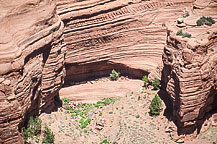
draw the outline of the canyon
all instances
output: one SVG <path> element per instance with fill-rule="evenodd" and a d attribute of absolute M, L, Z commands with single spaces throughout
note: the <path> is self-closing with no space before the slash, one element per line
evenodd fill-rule
<path fill-rule="evenodd" d="M 149 74 L 149 80 L 152 81 L 155 77 L 161 79 L 162 86 L 161 90 L 165 93 L 160 97 L 168 97 L 173 111 L 173 119 L 177 127 L 177 139 L 192 139 L 199 133 L 207 130 L 210 125 L 216 125 L 217 119 L 216 111 L 217 81 L 217 22 L 211 26 L 197 26 L 196 21 L 202 16 L 211 16 L 216 22 L 217 18 L 217 0 L 211 0 L 138 0 L 20 0 L 19 2 L 13 1 L 5 0 L 0 2 L 0 111 L 0 143 L 24 143 L 22 135 L 22 128 L 29 118 L 28 117 L 51 112 L 56 106 L 55 101 L 58 97 L 60 89 L 68 85 L 72 86 L 77 82 L 108 76 L 112 69 L 115 69 L 125 76 L 140 79 L 145 75 Z M 177 31 L 181 29 L 192 34 L 192 38 L 183 38 L 176 35 Z M 185 21 L 178 25 L 176 20 L 186 14 L 187 11 L 190 15 L 182 20 Z"/>

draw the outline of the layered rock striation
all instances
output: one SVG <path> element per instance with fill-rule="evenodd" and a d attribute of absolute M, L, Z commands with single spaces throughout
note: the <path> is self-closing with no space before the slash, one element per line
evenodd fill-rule
<path fill-rule="evenodd" d="M 137 1 L 129 0 L 100 0 L 82 1 L 78 2 L 66 0 L 57 2 L 57 11 L 65 25 L 63 34 L 65 43 L 67 48 L 66 61 L 66 73 L 67 81 L 77 81 L 96 76 L 107 76 L 111 71 L 114 68 L 123 74 L 132 75 L 140 78 L 145 74 L 155 69 L 161 62 L 161 56 L 166 40 L 166 31 L 165 22 L 172 22 L 179 16 L 183 15 L 183 11 L 192 4 L 192 0 L 178 1 L 169 1 L 165 0 L 163 1 L 155 0 L 149 1 L 135 0 Z M 133 70 L 138 72 L 133 73 L 129 73 Z"/>
<path fill-rule="evenodd" d="M 100 76 L 106 76 L 113 68 L 119 71 L 123 74 L 141 77 L 145 74 L 155 69 L 162 61 L 162 53 L 164 65 L 162 75 L 162 81 L 165 83 L 164 88 L 169 93 L 173 106 L 174 116 L 177 120 L 178 134 L 183 135 L 200 132 L 202 125 L 213 120 L 213 125 L 217 120 L 215 115 L 210 116 L 216 109 L 216 95 L 217 79 L 216 75 L 217 69 L 216 65 L 217 37 L 217 25 L 196 27 L 196 21 L 201 15 L 211 16 L 216 20 L 216 1 L 212 0 L 202 2 L 196 1 L 189 17 L 185 19 L 182 25 L 171 24 L 168 29 L 168 33 L 165 25 L 172 23 L 179 17 L 183 17 L 183 12 L 187 11 L 192 7 L 193 0 L 154 0 L 150 1 L 138 0 L 59 0 L 55 1 L 51 0 L 21 0 L 18 2 L 5 0 L 0 2 L 0 67 L 0 143 L 22 143 L 22 127 L 29 116 L 49 111 L 54 105 L 54 98 L 63 84 L 64 80 L 69 82 L 80 81 L 93 77 Z M 183 38 L 175 35 L 179 29 L 192 34 L 192 38 Z"/>
<path fill-rule="evenodd" d="M 62 44 L 63 40 L 62 38 L 63 24 L 56 12 L 56 3 L 51 0 L 30 0 L 12 1 L 6 0 L 0 2 L 0 60 L 0 107 L 0 143 L 23 143 L 21 132 L 21 129 L 25 121 L 30 115 L 34 115 L 46 110 L 48 106 L 50 107 L 53 102 L 55 94 L 59 89 L 63 82 L 64 76 L 64 60 L 65 52 Z"/>
<path fill-rule="evenodd" d="M 217 22 L 211 26 L 204 25 L 200 26 L 197 26 L 196 23 L 198 19 L 203 16 L 212 16 L 216 22 L 217 15 L 213 15 L 216 11 L 216 2 L 212 1 L 212 6 L 215 5 L 213 8 L 209 7 L 209 12 L 205 13 L 207 8 L 202 10 L 196 14 L 194 9 L 190 15 L 190 16 L 184 19 L 182 24 L 180 26 L 176 23 L 171 24 L 168 29 L 167 45 L 164 49 L 163 60 L 164 66 L 163 68 L 162 79 L 165 85 L 164 86 L 165 90 L 169 93 L 173 106 L 173 116 L 175 117 L 176 123 L 178 127 L 178 132 L 179 138 L 188 138 L 195 137 L 199 133 L 207 129 L 211 124 L 216 125 L 217 119 L 216 115 L 217 105 L 217 62 Z M 191 34 L 191 38 L 184 38 L 176 34 L 181 30 L 185 33 Z"/>

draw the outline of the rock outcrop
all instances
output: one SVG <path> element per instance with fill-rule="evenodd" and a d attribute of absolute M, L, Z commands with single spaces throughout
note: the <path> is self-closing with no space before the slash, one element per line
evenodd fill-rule
<path fill-rule="evenodd" d="M 169 28 L 168 38 L 165 24 L 173 22 L 192 6 L 193 0 L 154 0 L 150 1 L 138 0 L 59 0 L 20 0 L 19 2 L 6 0 L 0 2 L 0 67 L 0 143 L 23 143 L 21 132 L 23 125 L 30 115 L 34 115 L 48 111 L 54 106 L 54 98 L 63 84 L 64 80 L 71 81 L 79 81 L 98 76 L 105 76 L 114 68 L 123 74 L 132 75 L 136 77 L 142 77 L 145 73 L 150 72 L 162 63 L 162 54 L 164 49 L 164 54 L 163 58 L 164 66 L 162 80 L 166 83 L 165 88 L 168 92 L 174 105 L 174 116 L 178 119 L 177 124 L 180 130 L 179 134 L 193 133 L 199 128 L 208 116 L 207 114 L 216 108 L 216 90 L 217 84 L 216 69 L 216 58 L 217 36 L 216 24 L 210 27 L 198 27 L 192 26 L 192 21 L 195 25 L 195 19 L 205 12 L 210 16 L 215 17 L 216 7 L 216 1 L 207 2 L 202 5 L 200 1 L 196 1 L 192 15 L 186 21 L 187 26 L 184 30 L 192 34 L 192 38 L 182 38 L 175 35 L 177 30 L 176 25 Z M 167 40 L 167 45 L 165 49 L 164 48 Z"/>
<path fill-rule="evenodd" d="M 217 109 L 217 22 L 211 26 L 204 25 L 200 26 L 197 26 L 196 21 L 202 16 L 211 16 L 216 22 L 217 14 L 216 15 L 217 1 L 210 1 L 205 7 L 198 9 L 199 1 L 196 1 L 192 13 L 190 11 L 190 16 L 184 19 L 181 25 L 174 23 L 169 26 L 168 31 L 167 44 L 164 50 L 163 60 L 164 66 L 162 76 L 162 81 L 164 81 L 164 87 L 169 94 L 173 105 L 173 116 L 175 117 L 176 123 L 178 127 L 178 132 L 179 138 L 189 138 L 194 137 L 200 132 L 205 130 L 212 124 L 216 125 L 217 118 L 215 113 Z M 177 32 L 181 30 L 192 35 L 188 38 L 179 36 L 178 37 Z M 211 5 L 207 6 L 209 4 Z"/>
<path fill-rule="evenodd" d="M 192 0 L 179 1 L 155 0 L 150 1 L 136 0 L 96 0 L 75 2 L 70 0 L 57 1 L 57 11 L 65 25 L 64 32 L 64 40 L 67 48 L 66 61 L 66 77 L 67 81 L 75 81 L 84 80 L 90 77 L 99 76 L 107 76 L 113 68 L 121 72 L 122 75 L 131 75 L 140 78 L 145 74 L 155 69 L 161 62 L 161 56 L 166 40 L 166 31 L 165 22 L 171 22 L 176 20 L 177 16 L 181 16 L 186 7 L 190 7 L 192 3 Z M 130 73 L 133 69 L 134 73 Z"/>
<path fill-rule="evenodd" d="M 55 94 L 59 89 L 63 82 L 64 76 L 64 49 L 62 43 L 63 39 L 62 38 L 63 24 L 56 12 L 56 3 L 51 0 L 25 0 L 15 1 L 5 0 L 0 2 L 0 57 L 0 111 L 0 143 L 14 143 L 23 143 L 22 141 L 21 128 L 26 119 L 31 115 L 37 114 L 41 111 L 47 110 L 48 106 L 51 107 Z"/>

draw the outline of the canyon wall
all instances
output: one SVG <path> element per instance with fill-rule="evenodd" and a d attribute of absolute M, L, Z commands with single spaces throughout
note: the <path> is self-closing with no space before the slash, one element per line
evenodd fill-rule
<path fill-rule="evenodd" d="M 62 40 L 63 24 L 56 12 L 56 3 L 51 0 L 20 0 L 18 1 L 4 0 L 0 2 L 0 60 L 0 135 L 0 143 L 9 143 L 13 144 L 18 143 L 23 143 L 21 132 L 22 125 L 30 115 L 34 115 L 47 110 L 52 107 L 54 97 L 62 85 L 65 73 L 64 70 L 64 64 L 65 54 L 63 44 L 62 46 L 63 38 Z"/>
<path fill-rule="evenodd" d="M 54 98 L 63 84 L 65 80 L 69 82 L 85 80 L 92 77 L 103 76 L 107 76 L 114 67 L 123 74 L 139 77 L 156 69 L 156 67 L 162 63 L 162 53 L 163 55 L 163 65 L 162 80 L 165 84 L 164 87 L 170 95 L 178 128 L 179 135 L 191 134 L 201 130 L 202 124 L 206 123 L 206 119 L 211 119 L 217 122 L 217 118 L 209 116 L 216 109 L 216 89 L 217 85 L 216 68 L 217 35 L 216 24 L 210 27 L 195 27 L 195 21 L 203 14 L 216 18 L 216 1 L 196 1 L 190 17 L 186 18 L 183 30 L 192 34 L 192 39 L 176 37 L 177 27 L 173 22 L 179 17 L 182 17 L 185 11 L 189 11 L 192 7 L 193 0 L 154 0 L 150 1 L 138 0 L 59 0 L 55 1 L 51 0 L 21 0 L 18 2 L 5 0 L 0 2 L 0 27 L 1 31 L 0 36 L 0 94 L 0 143 L 22 143 L 21 128 L 30 115 L 34 115 L 44 112 L 50 111 L 54 106 Z M 154 76 L 161 77 L 156 72 Z M 168 33 L 166 25 L 169 24 Z M 160 72 L 161 68 L 157 70 Z"/>
<path fill-rule="evenodd" d="M 150 1 L 136 0 L 95 0 L 87 1 L 87 0 L 78 2 L 70 0 L 57 1 L 57 11 L 65 25 L 63 35 L 67 50 L 66 57 L 66 80 L 70 82 L 84 80 L 96 76 L 108 76 L 113 68 L 121 72 L 122 75 L 130 75 L 139 78 L 156 68 L 162 62 L 161 59 L 162 52 L 166 41 L 166 30 L 165 23 L 169 23 L 176 20 L 177 16 L 182 16 L 184 10 L 192 5 L 192 0 L 179 1 L 155 0 Z"/>
<path fill-rule="evenodd" d="M 190 16 L 184 19 L 182 24 L 180 25 L 175 22 L 169 25 L 168 30 L 167 44 L 164 50 L 163 59 L 164 67 L 163 65 L 162 80 L 165 83 L 164 88 L 170 96 L 173 106 L 173 115 L 178 128 L 178 139 L 181 141 L 194 137 L 199 133 L 208 129 L 211 124 L 216 125 L 217 119 L 216 111 L 217 109 L 217 22 L 211 26 L 204 25 L 200 26 L 195 25 L 197 21 L 202 16 L 212 16 L 216 22 L 217 14 L 217 1 L 203 1 L 202 6 L 199 5 L 200 1 L 196 1 L 192 11 L 190 12 Z M 192 35 L 190 38 L 184 38 L 176 34 L 181 30 Z"/>

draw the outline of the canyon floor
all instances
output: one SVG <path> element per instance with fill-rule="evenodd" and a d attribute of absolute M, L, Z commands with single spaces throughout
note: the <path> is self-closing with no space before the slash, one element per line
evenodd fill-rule
<path fill-rule="evenodd" d="M 149 106 L 153 98 L 159 91 L 147 90 L 143 88 L 143 81 L 122 77 L 117 81 L 110 81 L 109 78 L 104 78 L 93 81 L 89 81 L 82 84 L 66 87 L 60 90 L 60 97 L 62 101 L 62 106 L 58 108 L 58 110 L 49 114 L 43 114 L 40 116 L 43 125 L 48 125 L 55 135 L 55 144 L 102 144 L 106 143 L 123 144 L 147 144 L 151 143 L 158 144 L 170 144 L 177 143 L 169 136 L 175 127 L 173 122 L 169 120 L 164 111 L 166 107 L 163 103 L 163 110 L 159 116 L 149 116 Z M 195 144 L 215 144 L 217 141 L 217 128 L 211 127 L 208 131 L 199 135 L 197 139 L 184 143 Z"/>

